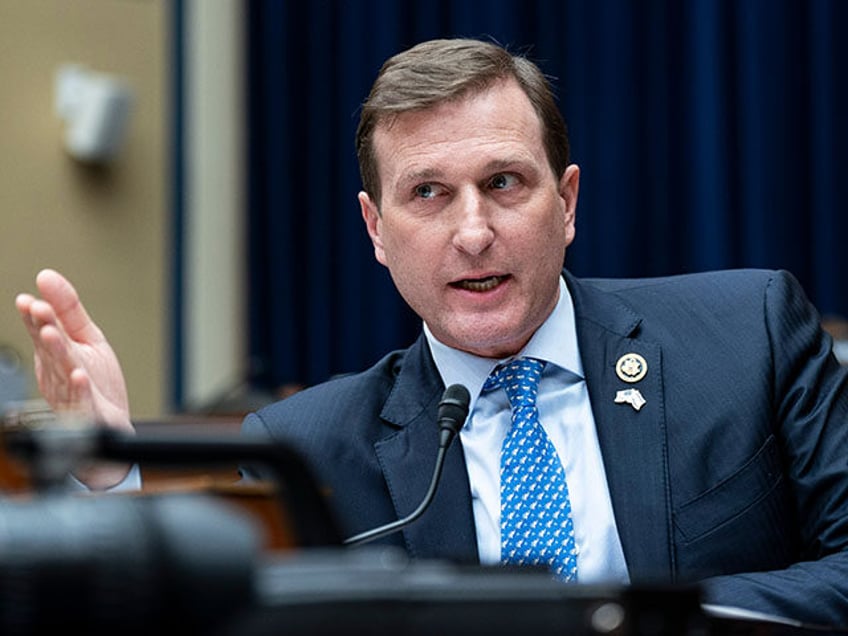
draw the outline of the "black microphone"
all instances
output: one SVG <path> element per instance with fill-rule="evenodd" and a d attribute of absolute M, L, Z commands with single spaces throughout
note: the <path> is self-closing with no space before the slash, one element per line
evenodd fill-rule
<path fill-rule="evenodd" d="M 436 491 L 442 471 L 447 449 L 463 425 L 468 414 L 470 399 L 470 395 L 466 387 L 459 384 L 453 384 L 446 389 L 439 404 L 437 423 L 440 429 L 440 441 L 433 474 L 429 488 L 422 501 L 416 509 L 409 515 L 396 521 L 359 534 L 344 540 L 344 545 L 358 545 L 378 539 L 393 533 L 407 526 L 419 518 L 431 503 Z"/>

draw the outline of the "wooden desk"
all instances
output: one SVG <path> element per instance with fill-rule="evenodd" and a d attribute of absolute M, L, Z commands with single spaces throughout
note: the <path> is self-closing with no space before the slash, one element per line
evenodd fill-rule
<path fill-rule="evenodd" d="M 30 481 L 26 466 L 19 460 L 11 456 L 1 444 L 0 446 L 0 493 L 13 494 L 24 493 L 30 491 Z"/>
<path fill-rule="evenodd" d="M 238 461 L 232 463 L 214 467 L 171 467 L 165 468 L 153 466 L 141 465 L 143 487 L 144 491 L 155 491 L 183 483 L 187 486 L 194 484 L 205 484 L 209 486 L 232 485 L 240 479 L 238 471 Z M 241 417 L 173 416 L 163 420 L 153 421 L 142 420 L 134 422 L 137 431 L 140 435 L 149 434 L 177 434 L 191 436 L 238 435 L 241 424 Z"/>
<path fill-rule="evenodd" d="M 142 496 L 173 493 L 190 493 L 207 494 L 224 499 L 255 519 L 263 531 L 266 549 L 273 550 L 296 548 L 296 539 L 277 493 L 277 485 L 270 483 L 240 483 L 237 459 L 220 465 L 197 467 L 167 467 L 140 465 L 142 480 Z M 241 417 L 197 417 L 181 416 L 159 421 L 135 421 L 138 435 L 177 434 L 181 436 L 237 436 L 240 429 Z M 0 493 L 11 496 L 32 494 L 33 488 L 28 469 L 23 461 L 12 456 L 0 444 Z"/>

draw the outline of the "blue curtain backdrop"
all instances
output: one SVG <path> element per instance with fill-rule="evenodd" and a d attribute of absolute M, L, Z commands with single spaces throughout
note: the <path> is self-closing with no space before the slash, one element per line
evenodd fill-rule
<path fill-rule="evenodd" d="M 389 350 L 410 344 L 421 326 L 394 290 L 387 272 L 375 262 L 355 198 L 360 186 L 353 142 L 359 106 L 385 58 L 426 38 L 461 36 L 492 38 L 533 58 L 554 80 L 573 143 L 573 158 L 582 170 L 576 241 L 566 258 L 569 269 L 581 276 L 647 276 L 736 267 L 786 268 L 797 275 L 822 313 L 848 314 L 848 71 L 848 3 L 837 0 L 666 0 L 490 0 L 486 1 L 388 0 L 315 1 L 255 0 L 250 3 L 249 36 L 250 138 L 250 344 L 253 382 L 270 387 L 291 383 L 313 384 L 335 374 L 363 369 Z"/>

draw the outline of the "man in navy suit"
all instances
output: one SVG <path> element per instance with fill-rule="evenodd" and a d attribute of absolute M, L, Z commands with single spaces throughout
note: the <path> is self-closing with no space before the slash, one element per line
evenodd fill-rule
<path fill-rule="evenodd" d="M 424 518 L 384 541 L 402 546 L 413 558 L 445 558 L 491 564 L 501 560 L 500 448 L 513 420 L 506 392 L 484 390 L 487 377 L 502 363 L 526 357 L 544 362 L 536 401 L 539 418 L 565 472 L 580 582 L 701 581 L 707 603 L 733 606 L 816 623 L 848 624 L 848 378 L 836 361 L 816 313 L 791 275 L 779 272 L 726 272 L 647 280 L 579 280 L 562 269 L 567 247 L 573 242 L 580 169 L 569 161 L 567 131 L 539 68 L 493 44 L 469 40 L 442 40 L 423 43 L 390 59 L 381 70 L 362 112 L 356 143 L 364 186 L 358 200 L 377 260 L 388 268 L 401 295 L 423 320 L 423 334 L 408 350 L 393 352 L 367 371 L 313 387 L 245 418 L 244 433 L 267 436 L 299 448 L 326 490 L 343 532 L 349 536 L 410 514 L 426 492 L 438 443 L 435 411 L 445 386 L 461 383 L 472 393 L 469 417 L 448 454 L 440 489 Z M 111 349 L 85 314 L 69 282 L 49 270 L 37 278 L 43 301 L 21 294 L 17 303 L 35 343 L 42 389 L 54 405 L 79 404 L 120 427 L 130 425 L 125 388 Z M 94 483 L 106 486 L 122 476 L 114 473 Z"/>

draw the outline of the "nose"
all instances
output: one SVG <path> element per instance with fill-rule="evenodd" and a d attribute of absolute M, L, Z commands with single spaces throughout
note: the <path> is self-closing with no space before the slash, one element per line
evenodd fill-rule
<path fill-rule="evenodd" d="M 453 238 L 453 244 L 456 249 L 471 255 L 478 255 L 484 252 L 493 242 L 495 235 L 484 196 L 477 189 L 464 192 L 456 199 L 457 217 L 456 227 Z"/>

